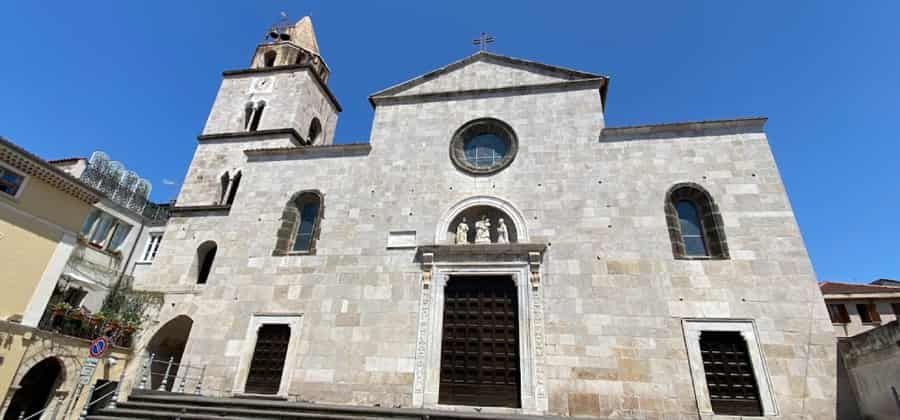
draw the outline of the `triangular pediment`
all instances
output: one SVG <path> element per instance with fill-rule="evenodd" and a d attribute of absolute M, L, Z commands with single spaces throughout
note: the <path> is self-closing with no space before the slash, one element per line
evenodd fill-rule
<path fill-rule="evenodd" d="M 544 64 L 483 52 L 479 52 L 461 60 L 408 81 L 373 94 L 371 98 L 381 98 L 484 90 L 548 84 L 563 82 L 607 78 L 603 75 L 582 72 Z"/>

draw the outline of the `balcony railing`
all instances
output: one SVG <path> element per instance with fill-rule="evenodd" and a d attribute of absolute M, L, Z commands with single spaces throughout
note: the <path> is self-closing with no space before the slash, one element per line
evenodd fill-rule
<path fill-rule="evenodd" d="M 136 327 L 125 325 L 116 320 L 108 320 L 96 315 L 87 314 L 79 310 L 71 310 L 47 309 L 38 327 L 43 330 L 77 338 L 92 340 L 102 336 L 107 337 L 112 344 L 119 347 L 131 348 Z"/>

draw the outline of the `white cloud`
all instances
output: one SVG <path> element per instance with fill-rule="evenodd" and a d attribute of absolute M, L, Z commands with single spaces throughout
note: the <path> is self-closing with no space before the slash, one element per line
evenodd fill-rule
<path fill-rule="evenodd" d="M 163 178 L 162 181 L 163 184 L 166 185 L 175 185 L 176 183 L 176 182 L 167 178 Z"/>

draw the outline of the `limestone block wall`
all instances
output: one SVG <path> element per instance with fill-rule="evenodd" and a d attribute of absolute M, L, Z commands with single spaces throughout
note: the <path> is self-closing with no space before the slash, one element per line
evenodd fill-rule
<path fill-rule="evenodd" d="M 179 193 L 176 200 L 176 206 L 193 206 L 217 204 L 221 196 L 221 177 L 226 171 L 232 176 L 238 171 L 244 171 L 246 160 L 243 150 L 254 148 L 289 147 L 295 146 L 288 134 L 275 134 L 249 138 L 206 140 L 199 142 Z M 239 187 L 238 194 L 243 193 Z"/>
<path fill-rule="evenodd" d="M 594 89 L 518 93 L 379 106 L 373 123 L 370 155 L 349 157 L 277 156 L 244 160 L 242 186 L 229 213 L 170 218 L 157 259 L 140 287 L 169 291 L 161 322 L 183 313 L 195 320 L 184 360 L 210 363 L 210 374 L 223 390 L 232 390 L 253 314 L 302 314 L 300 343 L 289 389 L 291 397 L 323 402 L 411 406 L 422 269 L 410 249 L 386 249 L 389 231 L 415 231 L 417 244 L 431 244 L 443 214 L 458 202 L 479 195 L 500 198 L 512 204 L 523 217 L 533 242 L 547 243 L 542 269 L 545 345 L 538 367 L 544 374 L 550 414 L 698 418 L 682 323 L 685 318 L 752 320 L 777 411 L 773 418 L 834 418 L 834 346 L 832 329 L 796 221 L 761 126 L 704 130 L 703 124 L 686 131 L 649 130 L 637 135 L 601 135 L 604 125 L 600 94 Z M 680 182 L 695 182 L 709 191 L 722 212 L 731 259 L 723 261 L 675 261 L 672 255 L 664 212 L 665 192 Z M 500 118 L 517 132 L 520 152 L 510 166 L 495 175 L 476 177 L 460 172 L 449 160 L 449 143 L 454 131 L 467 121 L 484 117 Z M 315 188 L 324 194 L 324 219 L 316 255 L 272 257 L 282 211 L 292 193 Z M 208 284 L 198 286 L 190 275 L 199 243 L 214 239 L 219 248 Z M 219 167 L 220 152 L 200 144 L 187 177 Z M 188 181 L 179 198 L 179 205 L 206 200 L 203 183 Z M 228 144 L 228 165 L 240 162 L 242 143 Z"/>
<path fill-rule="evenodd" d="M 266 105 L 258 129 L 260 130 L 273 129 L 294 128 L 305 138 L 309 129 L 310 123 L 314 117 L 319 119 L 324 130 L 323 144 L 332 144 L 337 118 L 338 109 L 330 100 L 324 90 L 313 80 L 313 76 L 308 69 L 285 69 L 243 74 L 227 75 L 223 80 L 202 134 L 232 133 L 244 131 L 245 105 L 249 102 L 265 101 Z"/>

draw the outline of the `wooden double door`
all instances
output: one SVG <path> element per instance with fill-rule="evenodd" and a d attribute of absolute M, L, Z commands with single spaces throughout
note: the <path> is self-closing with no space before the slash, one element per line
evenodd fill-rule
<path fill-rule="evenodd" d="M 516 286 L 510 277 L 488 276 L 450 277 L 445 292 L 441 356 L 439 403 L 444 404 L 482 406 L 521 407 L 518 308 Z"/>
<path fill-rule="evenodd" d="M 245 392 L 255 394 L 278 394 L 284 368 L 291 331 L 289 325 L 277 324 L 267 324 L 260 327 L 245 387 Z"/>

